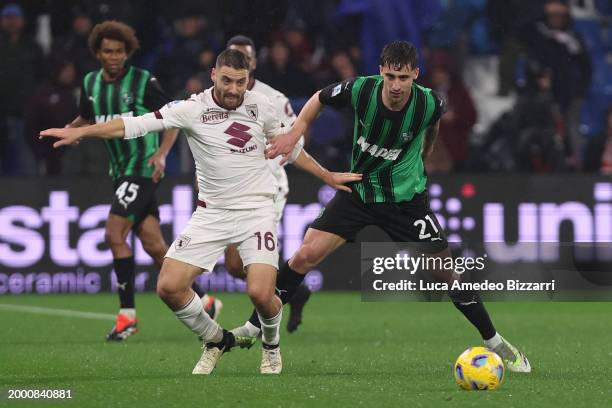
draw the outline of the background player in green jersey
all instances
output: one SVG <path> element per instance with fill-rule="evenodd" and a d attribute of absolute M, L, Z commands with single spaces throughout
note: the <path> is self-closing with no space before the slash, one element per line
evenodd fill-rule
<path fill-rule="evenodd" d="M 339 107 L 350 106 L 355 113 L 351 172 L 363 174 L 362 181 L 353 184 L 353 193 L 339 191 L 307 231 L 302 245 L 289 261 L 280 268 L 277 283 L 283 302 L 289 301 L 308 272 L 347 241 L 353 241 L 357 233 L 366 226 L 375 225 L 381 228 L 396 242 L 416 242 L 420 251 L 434 257 L 451 257 L 443 230 L 429 206 L 423 160 L 431 151 L 438 133 L 439 119 L 443 111 L 442 101 L 430 90 L 415 83 L 419 73 L 416 48 L 406 41 L 395 41 L 385 46 L 380 57 L 380 75 L 354 78 L 327 87 L 316 93 L 306 104 L 288 133 L 275 139 L 267 150 L 268 158 L 289 152 L 326 105 Z M 479 331 L 487 346 L 498 353 L 512 371 L 531 372 L 530 364 L 524 355 L 497 333 L 477 292 L 469 291 L 450 291 L 449 295 L 454 304 Z M 437 278 L 449 282 L 459 277 L 454 271 L 433 271 Z"/>
<path fill-rule="evenodd" d="M 135 269 L 133 252 L 125 240 L 131 229 L 137 234 L 145 250 L 160 268 L 168 248 L 160 230 L 158 206 L 155 195 L 156 188 L 164 174 L 166 157 L 177 137 L 178 130 L 164 131 L 161 146 L 158 133 L 150 133 L 144 137 L 132 140 L 106 139 L 105 144 L 110 158 L 109 171 L 114 183 L 115 195 L 106 224 L 105 238 L 112 251 L 120 302 L 120 309 L 114 326 L 107 336 L 107 340 L 123 340 L 138 331 L 134 299 Z M 76 127 L 109 121 L 120 116 L 138 116 L 159 109 L 170 101 L 151 72 L 127 64 L 127 60 L 139 47 L 139 42 L 133 29 L 124 23 L 113 21 L 107 21 L 95 26 L 88 39 L 90 50 L 101 63 L 101 69 L 87 74 L 82 84 L 79 110 L 79 115 L 68 127 Z M 221 306 L 220 300 L 205 295 L 199 288 L 194 287 L 211 317 L 215 318 Z"/>

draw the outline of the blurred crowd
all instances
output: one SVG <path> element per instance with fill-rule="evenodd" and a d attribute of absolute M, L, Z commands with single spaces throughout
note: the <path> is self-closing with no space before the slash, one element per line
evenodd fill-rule
<path fill-rule="evenodd" d="M 130 63 L 151 70 L 169 96 L 178 100 L 211 86 L 210 70 L 228 38 L 241 33 L 253 38 L 259 50 L 255 77 L 288 95 L 297 113 L 311 94 L 325 85 L 359 75 L 376 74 L 378 54 L 385 43 L 399 38 L 413 42 L 419 50 L 421 74 L 417 82 L 435 90 L 446 101 L 447 111 L 442 117 L 437 147 L 427 163 L 428 172 L 594 172 L 612 175 L 612 2 L 605 0 L 249 0 L 173 1 L 67 0 L 0 2 L 0 175 L 106 174 L 106 151 L 101 148 L 99 164 L 88 161 L 78 162 L 78 147 L 56 150 L 37 140 L 38 131 L 51 127 L 62 127 L 77 116 L 77 103 L 81 80 L 87 72 L 100 68 L 87 46 L 87 38 L 94 24 L 112 18 L 134 26 L 142 46 Z M 353 121 L 351 112 L 327 109 L 307 136 L 307 149 L 331 170 L 349 169 Z M 193 165 L 185 143 L 178 143 L 168 162 L 168 174 L 191 174 Z"/>

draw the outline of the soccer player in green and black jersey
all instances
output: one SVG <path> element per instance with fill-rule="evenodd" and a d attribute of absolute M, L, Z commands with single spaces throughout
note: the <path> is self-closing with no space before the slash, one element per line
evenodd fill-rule
<path fill-rule="evenodd" d="M 277 285 L 284 303 L 289 301 L 307 273 L 345 242 L 352 241 L 360 230 L 369 225 L 376 225 L 382 229 L 396 242 L 416 242 L 421 251 L 433 257 L 451 257 L 445 235 L 429 205 L 423 161 L 432 150 L 437 135 L 440 117 L 443 112 L 443 102 L 429 89 L 414 83 L 419 73 L 416 50 L 412 44 L 402 41 L 395 41 L 385 46 L 380 57 L 380 75 L 354 78 L 327 87 L 316 93 L 306 104 L 288 133 L 275 139 L 266 151 L 269 158 L 288 153 L 299 138 L 316 118 L 325 105 L 340 107 L 349 106 L 354 112 L 354 129 L 351 172 L 363 174 L 362 181 L 354 184 L 352 193 L 339 191 L 309 228 L 299 249 L 279 270 Z M 486 344 L 503 358 L 511 371 L 530 372 L 531 368 L 525 356 L 497 333 L 477 292 L 469 291 L 450 291 L 449 295 L 455 305 L 478 330 Z M 449 283 L 457 276 L 451 271 L 433 271 Z"/>
<path fill-rule="evenodd" d="M 168 248 L 161 233 L 158 206 L 155 195 L 156 188 L 163 175 L 166 157 L 177 137 L 177 130 L 164 132 L 161 146 L 158 133 L 151 133 L 141 138 L 130 140 L 109 139 L 105 141 L 110 160 L 109 171 L 114 183 L 115 195 L 106 225 L 105 237 L 112 251 L 120 302 L 120 308 L 115 325 L 107 336 L 107 340 L 124 340 L 137 331 L 137 323 L 134 299 L 135 278 L 133 253 L 126 241 L 129 231 L 133 230 L 142 242 L 144 249 L 160 267 Z M 95 26 L 89 38 L 90 49 L 101 64 L 101 69 L 87 74 L 82 83 L 79 115 L 68 127 L 78 127 L 94 123 L 106 122 L 120 116 L 138 116 L 159 109 L 170 101 L 154 77 L 146 70 L 127 65 L 127 60 L 140 45 L 133 29 L 125 24 L 115 21 L 107 21 Z M 219 300 L 206 296 L 198 287 L 193 288 L 203 300 L 205 309 L 212 317 L 216 317 L 220 304 Z"/>

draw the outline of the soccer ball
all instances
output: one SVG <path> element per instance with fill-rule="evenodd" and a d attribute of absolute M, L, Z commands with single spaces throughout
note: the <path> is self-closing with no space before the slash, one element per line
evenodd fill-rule
<path fill-rule="evenodd" d="M 471 347 L 464 351 L 458 358 L 454 367 L 454 374 L 457 384 L 462 388 L 466 390 L 493 390 L 499 387 L 503 382 L 505 371 L 504 365 L 500 357 L 494 352 L 484 347 Z"/>

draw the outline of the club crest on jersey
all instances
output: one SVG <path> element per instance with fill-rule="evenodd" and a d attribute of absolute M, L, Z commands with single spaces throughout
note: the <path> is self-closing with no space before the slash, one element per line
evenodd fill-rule
<path fill-rule="evenodd" d="M 124 92 L 121 96 L 123 102 L 127 105 L 129 105 L 133 103 L 134 102 L 134 98 L 132 92 Z"/>
<path fill-rule="evenodd" d="M 175 248 L 176 250 L 180 250 L 184 248 L 190 243 L 191 239 L 191 237 L 184 235 L 179 235 L 175 242 Z"/>
<path fill-rule="evenodd" d="M 229 117 L 229 112 L 223 111 L 216 111 L 212 110 L 204 113 L 201 118 L 201 121 L 206 124 L 216 124 L 221 123 L 228 119 Z"/>
<path fill-rule="evenodd" d="M 407 132 L 403 132 L 401 135 L 401 138 L 403 142 L 407 142 L 412 140 L 413 138 L 413 132 L 411 131 Z"/>
<path fill-rule="evenodd" d="M 248 104 L 250 105 L 245 105 L 245 109 L 250 118 L 254 120 L 257 120 L 258 116 L 258 106 L 255 104 Z"/>

